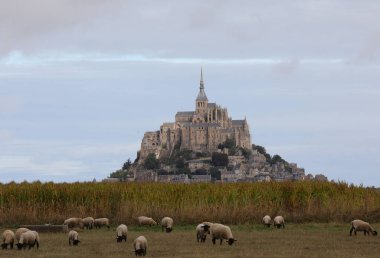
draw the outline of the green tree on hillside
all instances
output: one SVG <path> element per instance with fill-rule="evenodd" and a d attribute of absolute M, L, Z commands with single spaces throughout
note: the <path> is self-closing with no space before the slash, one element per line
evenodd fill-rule
<path fill-rule="evenodd" d="M 155 154 L 153 153 L 149 153 L 144 162 L 144 167 L 147 169 L 159 169 L 160 167 L 160 163 L 156 158 Z"/>

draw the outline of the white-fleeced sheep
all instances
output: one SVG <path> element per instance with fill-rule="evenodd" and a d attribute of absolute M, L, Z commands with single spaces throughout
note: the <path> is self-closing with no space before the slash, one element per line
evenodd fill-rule
<path fill-rule="evenodd" d="M 151 226 L 153 225 L 157 225 L 157 222 L 152 219 L 152 218 L 144 216 L 139 216 L 138 218 L 138 222 L 140 226 L 143 225 L 147 225 Z"/>
<path fill-rule="evenodd" d="M 370 234 L 370 233 L 374 236 L 378 235 L 377 234 L 377 231 L 375 230 L 374 229 L 369 223 L 362 220 L 353 220 L 351 223 L 350 236 L 352 235 L 352 231 L 354 231 L 355 236 L 357 232 L 363 231 L 364 233 L 364 235 Z"/>
<path fill-rule="evenodd" d="M 169 233 L 173 230 L 173 219 L 169 217 L 163 217 L 161 221 L 162 231 L 164 231 L 164 228 L 168 234 Z"/>
<path fill-rule="evenodd" d="M 263 217 L 262 222 L 265 226 L 270 227 L 271 225 L 271 217 L 268 215 L 267 215 Z"/>
<path fill-rule="evenodd" d="M 285 228 L 285 222 L 283 217 L 281 216 L 276 216 L 273 221 L 274 221 L 274 227 L 280 228 L 282 228 L 280 227 Z"/>
<path fill-rule="evenodd" d="M 18 249 L 25 249 L 27 245 L 29 248 L 30 249 L 36 245 L 37 249 L 39 248 L 39 242 L 40 242 L 38 233 L 35 231 L 27 231 L 23 233 L 22 232 L 20 239 L 20 240 L 17 244 Z"/>
<path fill-rule="evenodd" d="M 69 218 L 64 221 L 63 225 L 67 225 L 68 228 L 74 228 L 79 227 L 77 228 L 83 229 L 83 222 L 82 218 Z"/>
<path fill-rule="evenodd" d="M 10 249 L 13 249 L 13 247 L 15 240 L 15 235 L 13 231 L 11 230 L 5 230 L 2 235 L 3 242 L 2 245 L 2 249 L 7 249 L 8 245 L 10 246 Z"/>
<path fill-rule="evenodd" d="M 133 246 L 135 250 L 135 255 L 138 256 L 145 256 L 147 253 L 147 240 L 144 236 L 140 236 L 136 238 L 133 243 Z"/>
<path fill-rule="evenodd" d="M 79 236 L 78 232 L 74 230 L 70 230 L 68 234 L 69 245 L 78 245 L 79 241 L 80 243 Z"/>
<path fill-rule="evenodd" d="M 228 243 L 228 244 L 231 245 L 236 241 L 233 236 L 230 227 L 227 226 L 222 224 L 214 223 L 213 223 L 210 228 L 210 229 L 213 245 L 217 239 L 220 239 L 220 244 L 221 246 L 222 242 L 224 238 Z"/>
<path fill-rule="evenodd" d="M 107 218 L 98 218 L 94 220 L 94 227 L 97 228 L 101 228 L 101 227 L 105 226 L 109 229 L 110 227 L 109 223 L 109 219 Z"/>
<path fill-rule="evenodd" d="M 127 227 L 125 224 L 123 224 L 119 225 L 116 229 L 116 233 L 117 237 L 116 236 L 117 242 L 122 242 L 122 240 L 127 241 L 128 228 Z"/>
<path fill-rule="evenodd" d="M 92 217 L 85 217 L 87 218 L 83 218 L 82 220 L 84 228 L 91 229 L 93 229 L 94 223 L 94 218 Z"/>
<path fill-rule="evenodd" d="M 17 244 L 19 241 L 22 233 L 29 231 L 31 231 L 27 228 L 18 228 L 15 233 L 15 237 Z"/>
<path fill-rule="evenodd" d="M 197 242 L 205 242 L 207 234 L 210 234 L 210 230 L 209 230 L 212 223 L 208 224 L 207 225 L 204 221 L 204 223 L 198 224 L 196 228 L 196 236 Z"/>

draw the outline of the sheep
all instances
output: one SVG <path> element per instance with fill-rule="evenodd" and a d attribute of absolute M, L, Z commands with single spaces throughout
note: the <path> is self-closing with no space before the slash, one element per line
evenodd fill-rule
<path fill-rule="evenodd" d="M 351 223 L 350 236 L 352 235 L 352 231 L 354 231 L 355 237 L 358 230 L 359 231 L 363 231 L 364 233 L 364 235 L 370 234 L 370 233 L 374 236 L 378 235 L 377 234 L 377 231 L 368 223 L 361 220 L 353 220 Z"/>
<path fill-rule="evenodd" d="M 17 242 L 18 243 L 20 239 L 22 233 L 29 231 L 31 231 L 27 228 L 18 228 L 15 233 L 15 238 Z"/>
<path fill-rule="evenodd" d="M 21 251 L 22 247 L 24 249 L 27 247 L 25 246 L 29 246 L 29 250 L 30 249 L 36 245 L 38 250 L 39 246 L 39 236 L 37 232 L 35 231 L 27 231 L 23 233 L 22 232 L 20 239 L 20 241 L 16 244 L 19 250 L 20 249 Z"/>
<path fill-rule="evenodd" d="M 210 228 L 212 239 L 213 244 L 215 245 L 215 240 L 220 239 L 220 246 L 222 243 L 223 239 L 227 239 L 226 240 L 230 246 L 231 245 L 236 241 L 233 236 L 230 227 L 227 226 L 222 224 L 214 223 L 213 223 Z"/>
<path fill-rule="evenodd" d="M 143 225 L 147 225 L 151 226 L 153 225 L 157 225 L 157 222 L 152 219 L 152 218 L 144 216 L 139 216 L 138 218 L 138 222 L 140 226 Z"/>
<path fill-rule="evenodd" d="M 81 229 L 83 229 L 84 226 L 82 218 L 69 218 L 64 221 L 63 225 L 67 225 L 68 228 L 72 228 L 79 227 Z"/>
<path fill-rule="evenodd" d="M 94 227 L 97 228 L 101 228 L 102 226 L 106 226 L 109 230 L 110 226 L 109 223 L 109 219 L 107 218 L 98 218 L 94 220 Z"/>
<path fill-rule="evenodd" d="M 205 223 L 198 224 L 196 228 L 196 238 L 198 243 L 201 242 L 205 242 L 207 234 L 210 234 L 210 232 L 209 230 L 212 223 L 208 224 L 205 224 L 209 222 L 203 222 Z"/>
<path fill-rule="evenodd" d="M 140 236 L 136 238 L 133 243 L 133 248 L 134 246 L 135 252 L 134 250 L 136 256 L 145 256 L 147 253 L 147 240 L 144 236 Z"/>
<path fill-rule="evenodd" d="M 3 240 L 2 249 L 7 249 L 8 245 L 10 246 L 10 249 L 13 249 L 13 245 L 15 240 L 15 235 L 13 231 L 9 230 L 5 230 L 2 235 Z"/>
<path fill-rule="evenodd" d="M 90 217 L 85 217 L 87 218 L 83 218 L 82 220 L 84 228 L 91 229 L 93 229 L 94 223 L 94 218 Z"/>
<path fill-rule="evenodd" d="M 69 245 L 79 245 L 77 244 L 82 241 L 79 240 L 79 235 L 77 231 L 73 230 L 71 230 L 68 234 Z"/>
<path fill-rule="evenodd" d="M 284 219 L 282 216 L 276 216 L 273 221 L 274 221 L 274 227 L 281 228 L 281 225 L 284 229 L 285 228 L 285 224 Z"/>
<path fill-rule="evenodd" d="M 116 230 L 117 235 L 116 240 L 117 238 L 117 242 L 122 242 L 122 240 L 127 241 L 128 228 L 127 227 L 125 224 L 122 224 L 118 226 Z"/>
<path fill-rule="evenodd" d="M 265 226 L 270 227 L 271 225 L 271 217 L 268 215 L 267 215 L 263 217 L 262 222 Z"/>
<path fill-rule="evenodd" d="M 164 231 L 164 228 L 168 234 L 169 233 L 173 230 L 173 219 L 169 217 L 164 217 L 161 221 L 162 231 Z"/>

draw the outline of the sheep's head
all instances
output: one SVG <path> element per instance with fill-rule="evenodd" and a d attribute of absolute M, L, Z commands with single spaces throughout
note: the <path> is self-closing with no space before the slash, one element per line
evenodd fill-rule
<path fill-rule="evenodd" d="M 117 236 L 116 240 L 117 238 L 117 242 L 122 242 L 123 238 L 122 236 Z"/>
<path fill-rule="evenodd" d="M 21 250 L 23 246 L 23 244 L 19 243 L 17 243 L 16 246 L 17 246 L 19 250 Z"/>
<path fill-rule="evenodd" d="M 229 238 L 227 241 L 229 245 L 231 245 L 235 242 L 237 241 L 237 240 L 233 238 Z"/>
<path fill-rule="evenodd" d="M 205 224 L 202 226 L 201 226 L 204 230 L 204 232 L 207 232 L 209 234 L 210 233 L 209 228 L 210 230 L 210 226 Z"/>
<path fill-rule="evenodd" d="M 136 257 L 137 256 L 142 256 L 144 254 L 144 250 L 142 248 L 140 249 L 135 250 Z"/>
<path fill-rule="evenodd" d="M 377 231 L 375 230 L 371 233 L 375 236 L 377 236 Z"/>
<path fill-rule="evenodd" d="M 166 228 L 166 232 L 169 233 L 172 231 L 172 228 Z"/>
<path fill-rule="evenodd" d="M 80 241 L 81 240 L 74 240 L 73 243 L 74 245 L 78 245 Z"/>
<path fill-rule="evenodd" d="M 2 244 L 2 249 L 6 249 L 7 248 L 7 244 L 5 243 Z"/>

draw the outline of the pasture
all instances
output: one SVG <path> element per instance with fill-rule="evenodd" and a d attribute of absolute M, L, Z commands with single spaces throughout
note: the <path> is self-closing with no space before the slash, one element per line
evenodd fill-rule
<path fill-rule="evenodd" d="M 246 224 L 231 226 L 234 237 L 239 241 L 231 247 L 224 242 L 221 246 L 217 243 L 214 247 L 208 235 L 205 243 L 197 243 L 195 235 L 195 225 L 187 225 L 174 227 L 173 233 L 162 233 L 160 227 L 147 227 L 129 226 L 128 242 L 116 243 L 115 226 L 109 230 L 105 228 L 97 230 L 79 230 L 81 243 L 77 246 L 69 246 L 66 233 L 40 233 L 40 250 L 0 250 L 0 257 L 69 257 L 73 258 L 100 257 L 135 257 L 132 245 L 133 239 L 140 235 L 144 235 L 148 240 L 148 248 L 147 257 L 187 257 L 191 258 L 206 257 L 305 257 L 380 257 L 380 237 L 366 236 L 361 232 L 356 236 L 349 237 L 350 224 L 317 224 L 307 223 L 305 224 L 287 224 L 285 229 L 265 228 L 261 225 Z M 380 230 L 380 224 L 372 224 L 376 229 Z"/>

